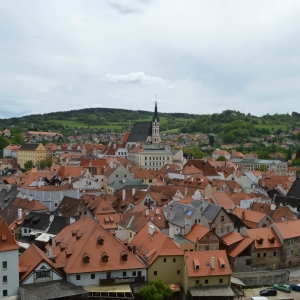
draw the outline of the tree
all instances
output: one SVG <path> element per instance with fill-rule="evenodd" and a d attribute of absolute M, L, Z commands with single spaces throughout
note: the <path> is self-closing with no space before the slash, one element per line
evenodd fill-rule
<path fill-rule="evenodd" d="M 286 159 L 288 160 L 292 159 L 292 155 L 290 147 L 287 152 Z"/>
<path fill-rule="evenodd" d="M 265 165 L 260 165 L 260 167 L 257 167 L 256 166 L 255 171 L 266 172 L 268 171 L 268 167 Z"/>
<path fill-rule="evenodd" d="M 172 296 L 174 292 L 173 291 L 170 287 L 166 286 L 162 280 L 163 279 L 159 279 L 155 280 L 151 280 L 148 284 L 144 286 L 140 289 L 139 294 L 144 300 L 163 300 L 168 299 Z"/>
<path fill-rule="evenodd" d="M 223 138 L 223 142 L 226 143 L 230 143 L 234 142 L 235 138 L 234 134 L 232 132 L 228 132 Z"/>
<path fill-rule="evenodd" d="M 224 155 L 220 155 L 216 160 L 217 161 L 226 161 L 226 157 Z"/>
<path fill-rule="evenodd" d="M 31 161 L 33 160 L 29 160 L 30 161 L 26 161 L 24 164 L 24 167 L 26 170 L 27 171 L 33 168 L 34 166 L 33 162 Z"/>

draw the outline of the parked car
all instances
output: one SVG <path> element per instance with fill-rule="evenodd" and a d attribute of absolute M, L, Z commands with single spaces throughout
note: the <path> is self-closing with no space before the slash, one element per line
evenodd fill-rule
<path fill-rule="evenodd" d="M 274 286 L 273 286 L 275 289 L 283 291 L 289 293 L 291 292 L 291 287 L 289 285 L 285 284 L 274 284 Z"/>
<path fill-rule="evenodd" d="M 276 296 L 277 294 L 277 290 L 274 288 L 267 288 L 265 289 L 260 291 L 260 295 L 263 296 Z"/>
<path fill-rule="evenodd" d="M 298 284 L 291 284 L 290 286 L 292 290 L 300 292 L 300 285 Z"/>

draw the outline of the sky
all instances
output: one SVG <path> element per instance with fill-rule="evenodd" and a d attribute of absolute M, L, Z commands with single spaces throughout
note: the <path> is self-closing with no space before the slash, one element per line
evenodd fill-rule
<path fill-rule="evenodd" d="M 27 115 L 93 107 L 103 107 L 153 111 L 156 95 L 160 112 L 180 112 L 198 114 L 220 113 L 229 109 L 260 116 L 267 114 L 300 112 L 300 74 L 300 0 L 282 0 L 187 0 L 22 0 L 0 1 L 0 118 L 17 117 Z"/>

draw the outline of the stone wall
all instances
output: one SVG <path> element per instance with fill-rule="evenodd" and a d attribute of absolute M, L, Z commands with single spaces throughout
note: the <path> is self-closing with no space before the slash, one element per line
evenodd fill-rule
<path fill-rule="evenodd" d="M 247 287 L 256 286 L 261 286 L 263 285 L 270 286 L 276 283 L 284 283 L 288 282 L 289 276 L 289 271 L 287 270 L 277 270 L 273 271 L 265 271 L 245 272 L 233 273 L 232 276 L 237 278 L 241 280 Z"/>

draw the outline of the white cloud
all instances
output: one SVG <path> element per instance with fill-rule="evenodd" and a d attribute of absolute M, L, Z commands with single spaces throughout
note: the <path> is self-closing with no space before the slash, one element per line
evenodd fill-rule
<path fill-rule="evenodd" d="M 137 72 L 133 73 L 125 74 L 120 75 L 108 74 L 105 75 L 105 80 L 109 83 L 117 84 L 118 83 L 128 84 L 129 83 L 138 83 L 148 85 L 153 85 L 151 84 L 162 86 L 160 87 L 172 88 L 174 87 L 170 82 L 169 80 L 165 80 L 160 77 L 156 77 L 147 75 L 143 72 Z"/>

